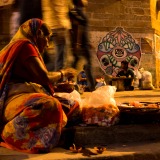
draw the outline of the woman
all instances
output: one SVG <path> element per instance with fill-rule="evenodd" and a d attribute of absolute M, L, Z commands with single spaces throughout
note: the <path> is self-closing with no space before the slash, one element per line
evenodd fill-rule
<path fill-rule="evenodd" d="M 67 100 L 62 100 L 63 104 L 54 96 L 54 92 L 52 84 L 53 83 L 64 77 L 62 76 L 69 77 L 75 75 L 75 69 L 68 69 L 62 70 L 58 72 L 53 72 L 49 73 L 47 71 L 40 53 L 43 53 L 44 49 L 48 46 L 48 42 L 51 34 L 50 30 L 44 22 L 39 19 L 30 19 L 21 25 L 19 29 L 11 41 L 0 53 L 0 108 L 1 136 L 2 140 L 1 145 L 8 148 L 30 153 L 34 153 L 49 152 L 53 147 L 57 145 L 61 134 L 62 128 L 67 124 L 67 119 L 70 120 L 75 113 L 79 110 L 79 106 L 77 102 L 69 104 Z M 65 114 L 62 107 L 66 106 Z"/>

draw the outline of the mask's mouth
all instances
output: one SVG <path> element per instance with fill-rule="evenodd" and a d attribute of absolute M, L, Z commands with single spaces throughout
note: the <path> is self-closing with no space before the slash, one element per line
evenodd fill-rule
<path fill-rule="evenodd" d="M 122 49 L 115 49 L 115 55 L 118 57 L 123 57 L 124 53 L 124 50 Z"/>

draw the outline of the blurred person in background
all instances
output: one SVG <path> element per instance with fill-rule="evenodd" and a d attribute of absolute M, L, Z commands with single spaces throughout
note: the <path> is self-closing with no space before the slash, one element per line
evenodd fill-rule
<path fill-rule="evenodd" d="M 18 30 L 20 23 L 20 13 L 19 8 L 20 0 L 14 0 L 12 5 L 11 8 L 12 6 L 12 11 L 10 19 L 10 37 L 11 39 Z"/>
<path fill-rule="evenodd" d="M 67 61 L 67 53 L 69 46 L 70 42 L 69 31 L 71 28 L 71 23 L 69 17 L 69 9 L 72 5 L 70 0 L 42 0 L 42 7 L 43 15 L 43 19 L 50 27 L 53 33 L 50 40 L 53 42 L 55 49 L 55 63 L 54 70 L 56 71 L 65 68 Z"/>
<path fill-rule="evenodd" d="M 71 33 L 72 51 L 74 59 L 72 66 L 74 68 L 78 69 L 78 63 L 81 59 L 82 56 L 85 60 L 85 71 L 87 78 L 88 84 L 90 91 L 96 90 L 95 89 L 95 83 L 92 72 L 92 62 L 91 51 L 90 53 L 91 46 L 89 42 L 88 27 L 88 19 L 86 15 L 85 10 L 88 4 L 88 1 L 86 0 L 73 0 L 73 2 L 74 8 L 70 10 L 69 14 L 71 19 L 72 24 L 72 28 Z"/>
<path fill-rule="evenodd" d="M 55 95 L 54 89 L 52 84 L 66 76 L 66 77 L 75 76 L 76 72 L 74 69 L 68 68 L 54 72 L 48 72 L 41 56 L 43 53 L 45 48 L 48 47 L 48 42 L 51 35 L 52 34 L 50 28 L 41 19 L 30 19 L 21 25 L 9 44 L 0 51 L 0 69 L 1 73 L 0 86 L 0 133 L 2 140 L 0 146 L 19 151 L 31 153 L 44 153 L 49 151 L 58 144 L 62 130 L 67 124 L 74 125 L 80 113 L 79 103 L 76 101 L 59 97 Z"/>
<path fill-rule="evenodd" d="M 42 9 L 41 0 L 19 0 L 19 4 L 20 18 L 20 25 L 24 23 L 26 21 L 32 18 L 37 18 L 42 19 Z"/>
<path fill-rule="evenodd" d="M 83 70 L 79 72 L 79 74 L 77 76 L 77 82 L 79 94 L 80 92 L 81 94 L 86 91 L 89 91 L 87 77 L 85 71 L 85 67 L 86 67 L 84 64 L 83 69 Z"/>
<path fill-rule="evenodd" d="M 142 67 L 142 68 L 139 69 L 139 71 L 141 75 L 140 83 L 139 88 L 143 90 L 151 90 L 155 89 L 155 88 L 152 83 L 152 76 L 151 72 L 146 70 Z"/>
<path fill-rule="evenodd" d="M 106 86 L 106 84 L 105 79 L 103 75 L 101 76 L 102 75 L 98 75 L 96 78 L 96 84 L 95 89 L 96 89 L 102 86 Z"/>
<path fill-rule="evenodd" d="M 124 79 L 124 84 L 125 90 L 134 90 L 133 82 L 134 78 L 134 73 L 132 69 L 128 68 L 128 62 L 125 60 L 121 62 L 121 66 L 120 70 L 117 74 L 116 77 L 124 77 L 127 79 Z"/>

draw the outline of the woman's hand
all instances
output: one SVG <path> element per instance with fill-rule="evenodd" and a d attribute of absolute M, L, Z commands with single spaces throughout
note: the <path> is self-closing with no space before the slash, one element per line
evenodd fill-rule
<path fill-rule="evenodd" d="M 63 78 L 70 80 L 71 79 L 75 77 L 76 75 L 77 77 L 77 71 L 75 69 L 71 68 L 65 68 L 67 69 L 63 69 L 59 71 L 53 72 L 48 72 L 48 76 L 51 82 L 52 83 L 59 82 L 57 81 L 62 80 L 63 82 Z"/>
<path fill-rule="evenodd" d="M 62 73 L 64 77 L 69 78 L 77 76 L 77 70 L 76 70 L 72 68 L 68 68 L 60 70 Z"/>

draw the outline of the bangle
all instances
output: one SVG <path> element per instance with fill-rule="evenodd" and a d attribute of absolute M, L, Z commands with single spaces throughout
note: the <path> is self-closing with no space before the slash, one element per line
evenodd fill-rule
<path fill-rule="evenodd" d="M 61 70 L 59 70 L 60 74 L 61 74 L 61 78 L 59 79 L 63 80 L 63 74 Z"/>

